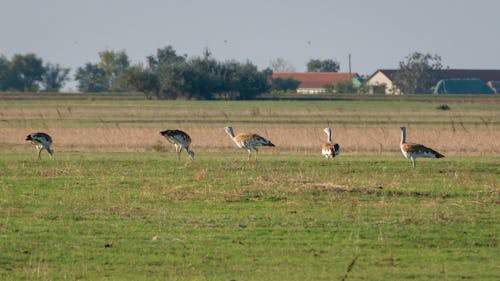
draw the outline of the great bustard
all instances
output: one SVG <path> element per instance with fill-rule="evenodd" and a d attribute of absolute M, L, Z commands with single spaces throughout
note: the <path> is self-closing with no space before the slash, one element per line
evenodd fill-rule
<path fill-rule="evenodd" d="M 409 143 L 406 142 L 406 127 L 401 127 L 401 140 L 400 147 L 403 154 L 405 158 L 410 158 L 414 169 L 416 165 L 416 158 L 420 157 L 425 158 L 441 158 L 445 157 L 445 156 L 436 151 L 421 144 Z"/>
<path fill-rule="evenodd" d="M 194 159 L 195 155 L 194 151 L 190 150 L 191 139 L 189 135 L 183 131 L 179 130 L 164 130 L 166 131 L 161 131 L 160 134 L 164 137 L 171 143 L 175 145 L 176 150 L 178 158 L 179 161 L 180 159 L 180 154 L 183 148 L 184 149 L 185 149 L 189 156 L 192 160 Z"/>
<path fill-rule="evenodd" d="M 327 135 L 327 142 L 322 145 L 322 155 L 328 159 L 333 158 L 339 155 L 340 153 L 340 148 L 338 144 L 332 142 L 332 129 L 330 128 L 325 128 L 324 131 Z"/>
<path fill-rule="evenodd" d="M 270 141 L 256 134 L 249 133 L 239 134 L 235 137 L 232 127 L 225 127 L 224 129 L 231 138 L 236 144 L 240 148 L 248 150 L 248 159 L 249 161 L 253 149 L 255 152 L 255 159 L 257 159 L 258 150 L 257 147 L 260 146 L 267 146 L 274 147 L 275 145 Z"/>
<path fill-rule="evenodd" d="M 27 141 L 31 141 L 32 144 L 35 145 L 38 151 L 38 159 L 42 158 L 41 157 L 41 151 L 45 149 L 49 154 L 52 159 L 53 157 L 54 152 L 51 148 L 52 142 L 52 138 L 47 134 L 42 132 L 38 132 L 38 133 L 29 134 L 26 138 L 25 140 Z"/>

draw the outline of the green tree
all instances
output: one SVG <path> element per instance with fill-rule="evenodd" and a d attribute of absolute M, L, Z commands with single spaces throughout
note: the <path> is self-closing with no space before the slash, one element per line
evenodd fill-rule
<path fill-rule="evenodd" d="M 300 84 L 300 81 L 298 81 L 292 78 L 281 78 L 280 77 L 272 79 L 271 84 L 271 90 L 280 91 L 296 91 Z"/>
<path fill-rule="evenodd" d="M 158 83 L 158 77 L 148 69 L 144 69 L 142 65 L 139 64 L 130 66 L 126 69 L 116 78 L 115 83 L 118 87 L 126 91 L 135 91 L 145 93 L 146 97 L 151 98 L 155 96 L 158 91 L 159 86 Z"/>
<path fill-rule="evenodd" d="M 44 68 L 45 68 L 41 83 L 43 91 L 49 91 L 58 92 L 70 78 L 69 79 L 69 75 L 70 69 L 62 67 L 58 64 L 47 63 Z"/>
<path fill-rule="evenodd" d="M 340 66 L 338 62 L 331 59 L 322 60 L 318 59 L 311 59 L 307 64 L 307 71 L 310 72 L 338 72 L 340 68 Z"/>
<path fill-rule="evenodd" d="M 12 88 L 21 91 L 38 91 L 39 88 L 38 83 L 42 81 L 42 76 L 44 72 L 43 61 L 34 54 L 30 53 L 25 55 L 18 54 L 14 55 L 11 61 L 12 67 L 13 83 Z"/>
<path fill-rule="evenodd" d="M 185 79 L 184 75 L 187 70 L 186 60 L 187 56 L 186 55 L 180 56 L 176 52 L 171 45 L 157 50 L 155 55 L 151 55 L 147 57 L 148 65 L 147 71 L 150 81 L 154 80 L 157 82 L 148 85 L 152 88 L 147 89 L 143 89 L 143 92 L 152 93 L 158 98 L 171 99 L 175 99 L 184 96 L 185 86 Z M 153 75 L 156 78 L 152 78 Z"/>
<path fill-rule="evenodd" d="M 88 63 L 83 67 L 78 68 L 75 76 L 75 80 L 78 81 L 78 86 L 79 91 L 84 92 L 101 92 L 109 90 L 109 82 L 106 75 L 106 71 L 98 66 L 97 64 Z"/>
<path fill-rule="evenodd" d="M 157 97 L 165 99 L 175 99 L 183 97 L 185 95 L 186 83 L 185 75 L 189 70 L 187 63 L 177 63 L 179 64 L 162 65 L 157 72 L 158 81 L 159 89 L 158 87 Z"/>
<path fill-rule="evenodd" d="M 174 64 L 183 63 L 187 60 L 187 55 L 179 56 L 173 48 L 172 46 L 168 46 L 161 49 L 157 49 L 156 55 L 151 55 L 147 57 L 148 64 L 150 69 L 155 72 L 159 70 L 160 66 L 165 65 L 170 65 Z"/>
<path fill-rule="evenodd" d="M 239 93 L 239 99 L 254 99 L 258 95 L 265 92 L 268 92 L 270 86 L 268 82 L 267 71 L 258 71 L 257 66 L 256 66 L 249 62 L 240 65 L 237 74 L 239 78 L 239 83 L 237 89 Z"/>
<path fill-rule="evenodd" d="M 203 56 L 194 58 L 188 61 L 188 67 L 184 76 L 186 83 L 185 92 L 186 98 L 213 99 L 216 94 L 226 90 L 226 85 L 224 85 L 224 80 L 223 71 L 224 65 L 220 63 L 215 59 L 212 56 L 211 52 L 205 48 Z"/>
<path fill-rule="evenodd" d="M 9 90 L 11 88 L 12 80 L 12 69 L 11 71 L 12 66 L 10 61 L 4 56 L 0 54 L 0 90 L 3 91 Z"/>
<path fill-rule="evenodd" d="M 405 57 L 404 61 L 399 62 L 399 68 L 394 77 L 394 84 L 401 92 L 410 94 L 421 93 L 431 93 L 431 89 L 441 78 L 441 71 L 443 67 L 441 63 L 441 57 L 437 55 L 425 54 L 415 52 Z"/>
<path fill-rule="evenodd" d="M 238 99 L 239 95 L 240 78 L 239 69 L 241 67 L 241 63 L 234 61 L 227 61 L 220 64 L 220 79 L 222 83 L 216 95 L 224 99 Z"/>
<path fill-rule="evenodd" d="M 109 90 L 114 91 L 120 91 L 127 90 L 122 88 L 116 83 L 116 79 L 130 66 L 128 55 L 123 50 L 118 52 L 107 50 L 105 51 L 99 52 L 100 61 L 98 66 L 105 71 L 108 82 L 108 86 Z"/>
<path fill-rule="evenodd" d="M 256 66 L 248 62 L 244 64 L 232 61 L 222 63 L 213 58 L 210 51 L 206 49 L 202 56 L 191 58 L 185 56 L 179 56 L 173 48 L 169 46 L 162 49 L 158 49 L 155 55 L 148 56 L 148 65 L 145 70 L 140 66 L 127 69 L 117 81 L 144 93 L 149 97 L 156 97 L 162 99 L 210 99 L 221 97 L 236 99 L 250 99 L 261 93 L 269 90 L 268 80 L 272 72 L 269 68 L 259 72 Z"/>
<path fill-rule="evenodd" d="M 353 80 L 348 80 L 350 81 L 345 81 L 341 82 L 333 83 L 333 90 L 334 92 L 339 94 L 350 93 L 356 93 L 357 91 L 357 90 L 352 81 Z"/>

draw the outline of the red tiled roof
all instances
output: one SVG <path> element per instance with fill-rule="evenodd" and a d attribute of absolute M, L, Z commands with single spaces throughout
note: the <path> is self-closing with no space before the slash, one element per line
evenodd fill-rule
<path fill-rule="evenodd" d="M 299 88 L 321 88 L 327 85 L 334 83 L 349 81 L 353 78 L 358 76 L 358 73 L 338 72 L 276 72 L 271 75 L 273 79 L 279 78 L 286 79 L 291 78 L 300 82 Z"/>

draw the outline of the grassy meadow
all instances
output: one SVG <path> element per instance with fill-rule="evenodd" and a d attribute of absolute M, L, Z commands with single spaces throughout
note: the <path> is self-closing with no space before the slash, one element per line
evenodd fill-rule
<path fill-rule="evenodd" d="M 149 101 L 133 96 L 28 96 L 2 94 L 0 100 L 0 280 L 498 280 L 500 276 L 499 234 L 500 138 L 500 97 L 392 97 L 340 98 L 333 100 L 205 101 Z M 235 133 L 253 131 L 271 139 L 277 148 L 261 148 L 257 161 L 246 161 L 246 152 L 237 148 L 221 128 L 232 124 Z M 447 155 L 442 159 L 418 159 L 415 171 L 399 151 L 400 125 L 407 125 L 409 141 L 423 143 Z M 178 162 L 173 147 L 159 135 L 159 131 L 169 128 L 183 129 L 192 136 L 196 159 L 190 162 L 184 152 Z M 33 147 L 24 141 L 26 134 L 43 130 L 54 138 L 55 159 L 50 160 L 44 151 L 39 162 Z M 327 138 L 321 129 L 328 126 L 333 128 L 334 141 L 340 143 L 342 154 L 331 162 L 320 157 L 320 145 Z M 435 109 L 443 103 L 452 109 L 447 111 Z"/>

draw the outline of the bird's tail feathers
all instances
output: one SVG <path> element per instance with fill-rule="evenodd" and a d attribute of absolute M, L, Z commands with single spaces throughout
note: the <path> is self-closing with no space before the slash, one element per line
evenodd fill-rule
<path fill-rule="evenodd" d="M 429 148 L 429 149 L 435 156 L 435 158 L 443 158 L 446 157 L 442 154 L 434 150 Z"/>

